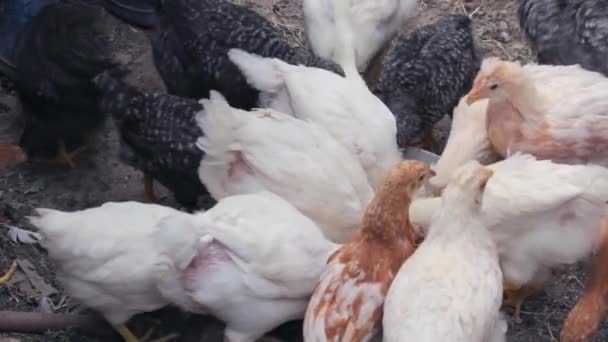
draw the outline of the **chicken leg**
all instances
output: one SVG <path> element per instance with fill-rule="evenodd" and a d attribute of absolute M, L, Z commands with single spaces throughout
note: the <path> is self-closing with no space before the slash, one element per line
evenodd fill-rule
<path fill-rule="evenodd" d="M 149 340 L 149 336 L 152 336 L 153 329 L 148 330 L 141 339 L 137 338 L 126 325 L 122 324 L 114 326 L 114 328 L 123 338 L 125 342 L 167 342 L 178 337 L 179 336 L 175 334 L 171 334 L 161 338 L 152 340 Z"/>
<path fill-rule="evenodd" d="M 157 202 L 157 198 L 154 191 L 154 181 L 153 177 L 149 175 L 144 173 L 144 202 L 147 203 L 155 203 Z"/>
<path fill-rule="evenodd" d="M 514 307 L 514 311 L 513 318 L 517 323 L 521 323 L 520 311 L 521 313 L 521 307 L 524 301 L 531 296 L 541 291 L 542 291 L 542 287 L 529 286 L 517 287 L 511 285 L 506 282 L 503 287 L 506 297 L 504 304 Z"/>
<path fill-rule="evenodd" d="M 9 282 L 17 268 L 17 264 L 14 260 L 6 273 L 0 277 L 0 285 L 3 285 Z"/>
<path fill-rule="evenodd" d="M 70 152 L 67 152 L 66 146 L 64 142 L 61 140 L 58 144 L 58 149 L 56 157 L 53 159 L 57 162 L 63 163 L 68 165 L 71 169 L 75 167 L 75 165 L 73 161 L 74 156 L 79 153 L 86 148 L 84 147 L 86 146 L 81 146 Z"/>

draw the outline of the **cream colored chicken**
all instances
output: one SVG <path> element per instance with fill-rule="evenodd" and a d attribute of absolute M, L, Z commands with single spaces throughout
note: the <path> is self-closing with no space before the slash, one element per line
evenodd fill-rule
<path fill-rule="evenodd" d="M 198 116 L 199 125 L 206 134 L 198 140 L 199 147 L 206 152 L 199 169 L 200 178 L 214 198 L 218 199 L 237 194 L 269 190 L 284 198 L 317 223 L 327 237 L 336 242 L 342 242 L 350 238 L 357 227 L 365 209 L 374 194 L 367 180 L 366 174 L 356 157 L 328 133 L 326 129 L 314 123 L 310 123 L 270 109 L 262 109 L 249 112 L 230 107 L 220 93 L 212 92 L 210 99 L 201 101 L 205 109 Z"/>
<path fill-rule="evenodd" d="M 239 67 L 251 85 L 261 91 L 259 107 L 268 107 L 323 126 L 353 154 L 357 156 L 368 176 L 369 181 L 373 188 L 378 187 L 389 168 L 402 160 L 397 143 L 397 132 L 396 119 L 386 105 L 370 91 L 356 69 L 353 45 L 353 37 L 346 22 L 348 9 L 341 9 L 340 6 L 346 6 L 348 0 L 336 0 L 333 5 L 337 7 L 335 12 L 337 55 L 338 62 L 345 71 L 345 77 L 323 69 L 311 67 L 291 65 L 275 58 L 265 58 L 234 49 L 229 52 L 230 59 Z M 324 32 L 325 37 L 330 33 Z"/>
<path fill-rule="evenodd" d="M 516 309 L 514 315 L 518 320 L 521 304 L 525 298 L 543 287 L 550 275 L 550 270 L 560 265 L 575 263 L 591 253 L 598 242 L 601 218 L 608 213 L 606 201 L 608 197 L 608 169 L 600 166 L 559 164 L 546 160 L 538 160 L 531 155 L 517 154 L 507 159 L 486 167 L 494 170 L 494 174 L 486 186 L 482 201 L 481 221 L 490 229 L 500 253 L 500 261 L 505 280 L 505 289 Z M 415 201 L 410 208 L 412 222 L 423 227 L 428 227 L 433 212 L 437 211 L 440 204 L 437 199 L 425 199 L 420 202 Z"/>
<path fill-rule="evenodd" d="M 383 52 L 390 46 L 390 42 L 409 18 L 413 17 L 416 13 L 416 0 L 303 0 L 303 6 L 306 34 L 313 50 L 317 55 L 326 59 L 335 59 L 335 47 L 339 44 L 337 41 L 339 32 L 338 23 L 334 20 L 339 2 L 345 2 L 347 11 L 348 23 L 347 28 L 355 39 L 354 44 L 356 56 L 356 64 L 359 71 L 364 71 L 369 66 L 370 73 L 374 73 L 373 68 L 377 67 L 376 72 L 380 70 Z"/>
<path fill-rule="evenodd" d="M 530 64 L 523 66 L 516 62 L 502 61 L 496 58 L 489 58 L 484 61 L 468 98 L 469 104 L 484 98 L 489 98 L 487 120 L 486 125 L 489 139 L 497 152 L 504 157 L 517 152 L 530 153 L 538 158 L 573 164 L 592 163 L 608 166 L 608 79 L 599 73 L 588 71 L 577 65 L 567 66 L 551 66 Z"/>
<path fill-rule="evenodd" d="M 453 171 L 465 163 L 471 160 L 476 160 L 483 165 L 487 165 L 500 159 L 499 155 L 495 152 L 488 138 L 486 128 L 486 115 L 488 100 L 479 101 L 469 105 L 466 96 L 460 99 L 458 106 L 453 111 L 452 123 L 448 139 L 440 158 L 432 167 L 436 174 L 429 182 L 434 193 L 438 194 L 447 184 Z"/>
<path fill-rule="evenodd" d="M 123 337 L 126 342 L 139 341 L 124 324 L 133 316 L 139 313 L 156 310 L 171 303 L 162 295 L 161 282 L 171 280 L 163 276 L 172 272 L 174 265 L 193 256 L 195 251 L 185 247 L 200 236 L 195 227 L 187 224 L 192 215 L 174 209 L 157 205 L 134 202 L 109 203 L 98 207 L 74 212 L 65 212 L 48 209 L 36 209 L 37 216 L 30 217 L 30 222 L 39 230 L 43 237 L 42 243 L 56 267 L 57 277 L 69 294 L 81 301 L 84 305 L 101 313 Z"/>
<path fill-rule="evenodd" d="M 176 281 L 166 284 L 164 294 L 187 310 L 194 308 L 211 314 L 226 322 L 225 342 L 253 342 L 282 323 L 303 318 L 311 294 L 328 258 L 337 246 L 326 239 L 316 225 L 285 200 L 272 193 L 266 191 L 250 194 L 238 195 L 225 198 L 207 212 L 195 215 L 190 224 L 204 231 L 201 237 L 184 246 L 186 250 L 193 248 L 195 253 L 188 263 L 179 269 L 177 275 L 167 277 Z"/>
<path fill-rule="evenodd" d="M 433 219 L 424 240 L 413 255 L 409 257 L 401 267 L 389 289 L 385 303 L 383 323 L 383 342 L 417 341 L 422 342 L 448 341 L 455 342 L 492 342 L 504 341 L 507 326 L 499 311 L 502 298 L 502 274 L 499 266 L 498 251 L 491 234 L 480 218 L 484 188 L 492 173 L 473 160 L 456 170 L 441 199 L 441 206 Z"/>

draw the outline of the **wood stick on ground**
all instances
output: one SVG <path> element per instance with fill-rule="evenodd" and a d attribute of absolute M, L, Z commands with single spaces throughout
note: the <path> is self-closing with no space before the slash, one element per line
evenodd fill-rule
<path fill-rule="evenodd" d="M 98 316 L 90 315 L 31 312 L 0 311 L 0 332 L 25 333 L 43 333 L 48 330 L 58 330 L 72 328 L 79 330 L 83 333 L 98 336 L 106 336 L 114 334 L 113 330 L 103 319 Z"/>

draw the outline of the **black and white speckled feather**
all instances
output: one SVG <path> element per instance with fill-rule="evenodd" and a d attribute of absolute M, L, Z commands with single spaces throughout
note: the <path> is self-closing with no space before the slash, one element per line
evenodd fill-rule
<path fill-rule="evenodd" d="M 48 157 L 56 153 L 59 141 L 63 141 L 68 150 L 83 145 L 86 135 L 102 125 L 105 115 L 97 109 L 96 92 L 91 80 L 97 74 L 116 65 L 109 51 L 109 35 L 103 28 L 103 18 L 106 14 L 102 6 L 95 1 L 64 0 L 47 6 L 32 20 L 23 33 L 17 47 L 16 70 L 16 87 L 26 115 L 26 125 L 20 143 L 30 156 Z"/>
<path fill-rule="evenodd" d="M 457 15 L 450 15 L 430 25 L 422 27 L 410 34 L 402 33 L 398 38 L 385 58 L 380 79 L 374 91 L 393 113 L 397 120 L 397 140 L 401 148 L 417 143 L 425 131 L 432 128 L 444 115 L 451 113 L 461 97 L 469 91 L 481 64 L 481 55 L 476 46 L 471 27 L 471 21 L 467 16 Z"/>
<path fill-rule="evenodd" d="M 542 64 L 565 65 L 580 64 L 583 68 L 608 75 L 608 3 L 604 0 L 520 0 L 518 13 L 521 26 L 538 56 L 538 62 Z"/>
<path fill-rule="evenodd" d="M 121 160 L 151 176 L 172 191 L 180 204 L 190 209 L 196 205 L 200 196 L 208 194 L 198 176 L 198 167 L 205 154 L 196 145 L 196 140 L 204 134 L 195 121 L 195 115 L 204 108 L 195 100 L 156 92 L 144 93 L 128 85 L 108 71 L 95 77 L 94 82 L 103 94 L 100 98 L 100 108 L 113 115 L 121 137 Z"/>
<path fill-rule="evenodd" d="M 277 57 L 289 63 L 320 67 L 337 72 L 342 72 L 338 66 L 316 56 L 309 50 L 301 47 L 295 48 L 290 46 L 279 32 L 263 17 L 249 9 L 221 0 L 172 0 L 162 10 L 161 26 L 153 36 L 155 62 L 171 94 L 197 98 L 208 97 L 210 89 L 216 90 L 223 94 L 232 106 L 244 109 L 250 109 L 256 105 L 258 92 L 248 85 L 244 77 L 236 66 L 228 59 L 227 52 L 232 48 L 237 48 L 266 57 Z"/>

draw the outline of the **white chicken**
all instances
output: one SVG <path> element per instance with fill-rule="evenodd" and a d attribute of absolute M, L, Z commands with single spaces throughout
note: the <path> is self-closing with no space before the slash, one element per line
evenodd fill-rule
<path fill-rule="evenodd" d="M 494 170 L 494 174 L 487 184 L 483 195 L 481 219 L 491 232 L 499 250 L 501 267 L 504 275 L 505 289 L 515 307 L 514 317 L 519 320 L 520 307 L 524 299 L 533 293 L 541 289 L 550 276 L 550 269 L 561 265 L 575 263 L 590 254 L 598 244 L 602 219 L 608 212 L 608 168 L 592 165 L 575 165 L 559 164 L 544 160 L 537 160 L 532 155 L 516 154 L 512 157 L 486 167 Z M 415 201 L 410 208 L 412 222 L 424 228 L 430 221 L 430 213 L 438 210 L 439 204 L 436 199 L 423 199 L 422 202 Z"/>
<path fill-rule="evenodd" d="M 342 242 L 350 238 L 357 227 L 365 209 L 374 194 L 367 180 L 366 174 L 357 159 L 322 127 L 270 109 L 262 109 L 249 112 L 230 107 L 219 93 L 212 91 L 210 99 L 201 101 L 205 109 L 198 116 L 199 125 L 206 134 L 198 140 L 198 145 L 206 154 L 199 167 L 200 178 L 214 198 L 219 199 L 232 195 L 267 190 L 275 193 L 285 199 L 318 224 L 326 236 L 334 242 Z"/>
<path fill-rule="evenodd" d="M 458 105 L 454 110 L 449 136 L 445 147 L 440 158 L 432 167 L 436 175 L 428 181 L 435 194 L 439 193 L 447 184 L 451 177 L 451 173 L 460 166 L 471 160 L 476 160 L 485 166 L 502 158 L 495 152 L 488 138 L 486 128 L 486 113 L 488 101 L 486 100 L 476 102 L 468 106 L 465 95 L 460 101 Z"/>
<path fill-rule="evenodd" d="M 443 193 L 441 207 L 434 217 L 424 240 L 413 255 L 402 265 L 389 289 L 385 303 L 383 323 L 383 341 L 390 342 L 412 341 L 423 342 L 448 341 L 455 342 L 485 342 L 504 341 L 507 326 L 499 311 L 502 299 L 502 274 L 499 266 L 498 251 L 490 233 L 479 218 L 484 187 L 492 173 L 474 160 L 455 171 L 452 179 Z"/>
<path fill-rule="evenodd" d="M 191 215 L 174 209 L 157 205 L 134 202 L 115 203 L 111 202 L 98 207 L 74 212 L 64 212 L 48 209 L 36 209 L 37 216 L 29 217 L 30 222 L 37 227 L 43 237 L 42 243 L 56 267 L 57 277 L 67 291 L 85 305 L 100 312 L 115 328 L 127 342 L 139 341 L 124 324 L 135 314 L 156 310 L 170 303 L 162 294 L 159 288 L 159 276 L 169 271 L 178 260 L 192 255 L 192 250 L 183 247 L 189 242 L 197 240 L 199 235 L 192 226 L 181 224 L 190 219 Z"/>
<path fill-rule="evenodd" d="M 380 63 L 383 52 L 390 46 L 390 42 L 407 20 L 416 14 L 416 0 L 341 0 L 337 1 L 327 0 L 303 0 L 303 6 L 306 34 L 314 52 L 319 56 L 326 59 L 335 58 L 335 52 L 338 24 L 334 21 L 336 8 L 340 2 L 345 2 L 348 12 L 348 27 L 355 39 L 356 65 L 360 71 L 364 71 L 366 67 Z"/>
<path fill-rule="evenodd" d="M 301 119 L 316 123 L 324 127 L 339 141 L 357 156 L 368 176 L 370 184 L 376 189 L 390 168 L 402 160 L 397 143 L 397 129 L 395 117 L 384 103 L 370 91 L 356 69 L 354 51 L 352 45 L 352 34 L 344 22 L 348 20 L 341 11 L 336 10 L 337 42 L 338 63 L 345 71 L 345 77 L 323 69 L 288 64 L 276 58 L 265 58 L 235 49 L 229 51 L 229 57 L 241 70 L 251 85 L 261 91 L 259 106 L 272 108 Z M 334 4 L 345 6 L 345 0 L 338 0 Z"/>
<path fill-rule="evenodd" d="M 316 225 L 285 200 L 270 192 L 258 193 L 232 196 L 222 200 L 207 212 L 195 216 L 193 224 L 205 232 L 201 238 L 183 247 L 196 249 L 196 253 L 186 267 L 180 269 L 179 276 L 168 278 L 180 280 L 164 287 L 166 296 L 189 311 L 193 306 L 210 313 L 226 322 L 225 342 L 253 342 L 282 323 L 304 317 L 309 298 L 330 254 L 338 247 L 326 239 Z"/>

